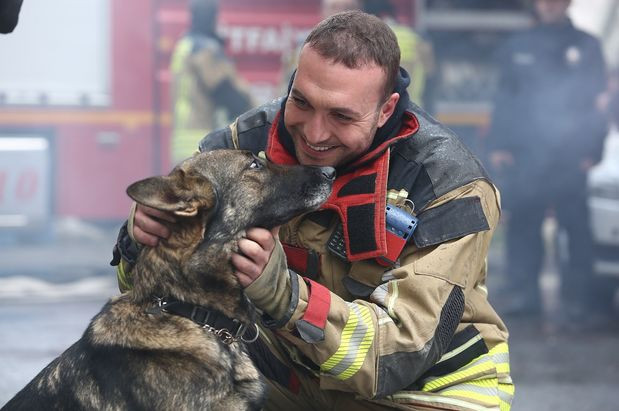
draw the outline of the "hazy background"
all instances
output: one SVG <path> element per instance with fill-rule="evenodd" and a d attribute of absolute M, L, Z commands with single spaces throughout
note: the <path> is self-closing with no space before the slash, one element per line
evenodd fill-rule
<path fill-rule="evenodd" d="M 51 360 L 76 340 L 107 298 L 117 292 L 114 270 L 108 265 L 118 229 L 126 217 L 130 203 L 123 190 L 136 179 L 169 171 L 170 105 L 170 54 L 189 22 L 185 0 L 25 0 L 15 32 L 0 36 L 0 406 Z M 487 130 L 492 109 L 491 99 L 498 76 L 492 58 L 494 50 L 507 35 L 530 24 L 530 14 L 523 1 L 489 1 L 393 0 L 401 23 L 412 26 L 432 44 L 437 67 L 426 87 L 425 108 L 459 134 L 465 143 L 485 162 L 487 153 Z M 516 320 L 507 320 L 511 330 L 512 367 L 517 386 L 515 410 L 546 409 L 615 410 L 619 401 L 615 386 L 619 378 L 619 361 L 615 352 L 619 344 L 619 334 L 615 328 L 570 339 L 549 327 L 538 328 Z M 283 86 L 282 57 L 291 52 L 320 17 L 319 0 L 228 0 L 222 3 L 218 28 L 226 43 L 226 49 L 257 103 L 278 96 Z M 574 0 L 570 13 L 576 25 L 599 37 L 604 45 L 608 66 L 616 68 L 619 62 L 619 14 L 616 0 Z M 490 291 L 501 288 L 504 273 L 502 234 L 499 228 L 490 255 Z M 542 282 L 549 313 L 555 305 L 558 277 L 551 247 Z M 606 154 L 608 163 L 619 164 L 619 144 L 610 141 Z M 619 279 L 619 268 L 612 266 L 610 275 Z M 553 234 L 553 221 L 547 221 L 546 233 Z"/>

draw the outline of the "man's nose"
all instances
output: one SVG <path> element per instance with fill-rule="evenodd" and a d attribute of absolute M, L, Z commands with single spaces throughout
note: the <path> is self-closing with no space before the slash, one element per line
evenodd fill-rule
<path fill-rule="evenodd" d="M 314 114 L 308 123 L 304 134 L 308 142 L 312 144 L 319 144 L 323 142 L 328 140 L 330 135 L 328 129 L 326 121 L 321 114 Z"/>

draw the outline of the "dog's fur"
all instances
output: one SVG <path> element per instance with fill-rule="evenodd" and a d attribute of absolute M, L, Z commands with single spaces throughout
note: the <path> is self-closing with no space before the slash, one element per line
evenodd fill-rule
<path fill-rule="evenodd" d="M 330 195 L 333 169 L 312 167 L 281 167 L 266 162 L 245 151 L 219 150 L 197 155 L 185 161 L 165 177 L 154 177 L 132 184 L 126 191 L 138 203 L 176 214 L 177 222 L 170 226 L 172 234 L 169 239 L 160 241 L 158 247 L 142 249 L 133 271 L 133 290 L 111 299 L 93 319 L 81 339 L 52 362 L 9 402 L 2 409 L 133 409 L 220 409 L 224 410 L 259 409 L 264 401 L 265 386 L 240 341 L 227 345 L 218 337 L 187 318 L 162 312 L 153 303 L 155 296 L 168 297 L 217 310 L 229 317 L 251 324 L 254 320 L 253 309 L 239 286 L 229 258 L 246 229 L 255 226 L 269 228 L 283 223 L 297 215 L 316 209 Z"/>

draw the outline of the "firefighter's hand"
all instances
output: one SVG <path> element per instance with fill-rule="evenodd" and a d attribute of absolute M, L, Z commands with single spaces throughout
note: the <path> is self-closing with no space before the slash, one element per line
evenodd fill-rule
<path fill-rule="evenodd" d="M 166 221 L 172 223 L 176 221 L 173 215 L 153 208 L 138 204 L 134 215 L 133 224 L 133 230 L 132 234 L 134 239 L 139 243 L 144 245 L 153 247 L 158 244 L 159 239 L 164 238 L 164 239 L 170 237 L 170 229 L 161 221 Z"/>
<path fill-rule="evenodd" d="M 498 171 L 502 170 L 506 167 L 513 166 L 515 162 L 513 155 L 509 151 L 503 150 L 498 150 L 490 153 L 490 162 L 494 169 Z"/>
<path fill-rule="evenodd" d="M 254 228 L 248 229 L 245 236 L 238 241 L 238 252 L 232 254 L 231 261 L 236 270 L 235 273 L 242 287 L 245 288 L 255 281 L 262 273 L 267 264 L 274 249 L 279 230 L 279 226 L 270 230 L 262 228 Z"/>

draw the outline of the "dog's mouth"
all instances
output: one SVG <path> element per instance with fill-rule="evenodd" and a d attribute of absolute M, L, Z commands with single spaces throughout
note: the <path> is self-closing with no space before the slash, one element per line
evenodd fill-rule
<path fill-rule="evenodd" d="M 269 229 L 287 222 L 299 215 L 318 210 L 330 196 L 332 189 L 332 181 L 323 181 L 318 185 L 306 184 L 297 189 L 296 193 L 289 193 L 274 202 L 280 206 L 273 207 L 270 212 L 265 214 L 257 226 L 260 226 Z"/>

